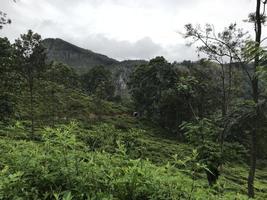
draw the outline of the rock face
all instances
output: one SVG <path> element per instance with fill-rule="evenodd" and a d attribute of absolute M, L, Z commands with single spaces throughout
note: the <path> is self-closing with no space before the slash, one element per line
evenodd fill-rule
<path fill-rule="evenodd" d="M 141 60 L 126 60 L 112 66 L 111 67 L 114 81 L 116 89 L 115 94 L 115 95 L 123 97 L 129 97 L 129 92 L 128 90 L 127 83 L 129 80 L 129 78 L 135 67 L 136 66 L 147 63 L 147 61 Z"/>
<path fill-rule="evenodd" d="M 148 61 L 140 60 L 128 60 L 120 62 L 114 59 L 108 57 L 104 55 L 96 53 L 92 51 L 78 47 L 72 44 L 61 39 L 48 38 L 43 40 L 43 44 L 47 49 L 47 53 L 48 61 L 55 61 L 60 62 L 66 64 L 75 69 L 78 74 L 82 74 L 85 73 L 93 67 L 101 65 L 110 69 L 113 75 L 113 78 L 116 88 L 115 94 L 122 97 L 129 97 L 129 93 L 128 91 L 127 84 L 129 77 L 135 66 L 146 63 Z"/>
<path fill-rule="evenodd" d="M 42 41 L 47 50 L 47 56 L 49 61 L 53 61 L 52 60 L 64 63 L 72 67 L 79 73 L 83 73 L 87 71 L 92 67 L 99 65 L 108 66 L 113 65 L 119 63 L 119 61 L 110 58 L 104 55 L 99 54 L 76 46 L 61 39 L 53 39 L 49 38 Z"/>

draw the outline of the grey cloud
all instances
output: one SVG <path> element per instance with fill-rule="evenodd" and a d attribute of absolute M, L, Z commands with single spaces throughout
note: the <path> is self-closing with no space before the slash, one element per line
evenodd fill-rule
<path fill-rule="evenodd" d="M 197 53 L 194 47 L 187 46 L 184 44 L 173 44 L 175 45 L 170 45 L 165 47 L 163 53 L 162 51 L 162 55 L 165 55 L 167 59 L 167 60 L 171 61 L 175 61 L 192 60 L 198 60 L 199 58 Z"/>
<path fill-rule="evenodd" d="M 66 38 L 66 39 L 75 44 L 84 48 L 92 50 L 109 56 L 110 57 L 120 60 L 127 59 L 149 59 L 161 54 L 163 52 L 163 48 L 158 44 L 154 43 L 149 37 L 145 37 L 133 43 L 128 41 L 122 41 L 108 38 L 100 34 L 96 35 L 92 35 L 86 38 L 87 39 L 71 38 Z"/>
<path fill-rule="evenodd" d="M 108 56 L 119 60 L 132 59 L 143 59 L 148 60 L 157 56 L 164 56 L 167 60 L 171 62 L 175 61 L 192 60 L 198 60 L 199 58 L 197 53 L 194 47 L 190 47 L 183 44 L 178 44 L 163 46 L 152 41 L 152 39 L 148 37 L 145 37 L 133 43 L 126 41 L 121 41 L 114 39 L 110 39 L 100 34 L 96 35 L 92 35 L 83 40 L 79 38 L 64 38 L 67 40 L 79 46 Z"/>
<path fill-rule="evenodd" d="M 64 39 L 77 45 L 109 56 L 120 60 L 125 59 L 149 59 L 158 55 L 162 55 L 171 61 L 189 59 L 198 59 L 193 47 L 187 47 L 175 37 L 170 36 L 175 28 L 182 27 L 183 24 L 190 22 L 194 23 L 202 20 L 200 23 L 205 23 L 211 21 L 210 17 L 205 15 L 207 5 L 219 6 L 220 10 L 217 11 L 212 18 L 215 22 L 216 26 L 224 25 L 224 20 L 227 16 L 232 19 L 238 18 L 242 18 L 243 13 L 249 13 L 248 8 L 253 7 L 248 5 L 251 0 L 239 0 L 229 3 L 224 0 L 156 0 L 37 0 L 18 0 L 16 4 L 10 0 L 1 0 L 1 10 L 7 13 L 13 22 L 0 31 L 0 36 L 6 36 L 12 40 L 18 37 L 21 33 L 25 33 L 29 29 L 39 33 L 44 37 L 56 37 Z M 120 16 L 112 21 L 107 20 L 115 12 L 119 12 L 130 7 L 130 15 L 134 15 L 127 18 L 128 13 L 122 12 L 125 17 L 125 21 L 120 21 Z M 233 9 L 231 14 L 219 12 L 220 11 L 228 10 L 238 4 L 241 6 L 239 10 Z M 141 17 L 137 18 L 138 12 L 146 10 Z M 114 9 L 114 6 L 118 6 L 119 10 Z M 125 26 L 130 29 L 127 33 Z M 202 15 L 206 17 L 203 20 Z M 98 25 L 104 24 L 102 27 Z M 227 21 L 226 25 L 230 24 Z"/>
<path fill-rule="evenodd" d="M 159 6 L 169 8 L 173 8 L 173 6 L 191 6 L 200 2 L 200 0 L 144 0 L 146 1 L 142 0 L 89 0 L 86 2 L 90 2 L 90 4 L 97 6 L 105 4 L 122 5 L 129 5 L 139 7 L 155 7 Z M 85 2 L 82 0 L 77 0 L 77 2 Z"/>

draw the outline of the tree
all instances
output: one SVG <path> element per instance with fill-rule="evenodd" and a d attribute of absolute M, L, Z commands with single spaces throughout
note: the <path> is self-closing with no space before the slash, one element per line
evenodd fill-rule
<path fill-rule="evenodd" d="M 51 119 L 52 126 L 54 126 L 56 121 L 59 117 L 59 113 L 67 113 L 64 112 L 63 105 L 67 104 L 66 97 L 71 95 L 74 90 L 81 90 L 80 86 L 79 77 L 74 70 L 74 69 L 62 63 L 53 62 L 48 65 L 46 70 L 44 74 L 44 80 L 41 82 L 44 89 L 43 91 L 42 98 L 40 101 L 44 104 L 43 107 L 45 110 L 46 115 L 45 116 L 46 119 Z M 61 114 L 61 119 L 63 115 Z"/>
<path fill-rule="evenodd" d="M 175 84 L 178 77 L 174 69 L 171 64 L 166 61 L 163 57 L 155 57 L 157 58 L 151 59 L 149 63 L 137 66 L 132 74 L 128 83 L 132 97 L 135 103 L 136 108 L 141 115 L 145 115 L 149 117 L 156 118 L 160 115 L 159 105 L 162 95 L 162 91 L 173 88 Z"/>
<path fill-rule="evenodd" d="M 192 24 L 185 25 L 186 32 L 184 35 L 185 38 L 191 38 L 192 40 L 191 45 L 196 43 L 200 45 L 197 47 L 198 51 L 203 53 L 211 60 L 215 62 L 220 66 L 221 70 L 220 76 L 221 78 L 221 87 L 222 95 L 221 93 L 222 101 L 221 106 L 222 116 L 225 117 L 228 111 L 231 101 L 233 97 L 233 81 L 234 77 L 233 69 L 236 65 L 237 62 L 242 62 L 242 58 L 241 54 L 244 47 L 248 38 L 247 33 L 242 30 L 237 28 L 236 24 L 230 24 L 225 30 L 220 33 L 215 33 L 215 29 L 211 24 L 207 24 L 204 29 L 199 26 L 194 27 Z"/>
<path fill-rule="evenodd" d="M 210 186 L 214 185 L 219 177 L 220 173 L 219 171 L 219 167 L 224 161 L 223 156 L 217 141 L 222 130 L 212 121 L 208 119 L 204 118 L 193 122 L 182 123 L 180 127 L 182 129 L 180 130 L 185 132 L 186 139 L 193 145 L 197 148 L 198 155 L 197 157 L 198 161 L 206 166 L 205 172 L 206 172 L 208 182 Z"/>
<path fill-rule="evenodd" d="M 34 133 L 34 117 L 35 119 L 34 112 L 34 87 L 36 82 L 37 82 L 41 75 L 45 70 L 46 65 L 45 61 L 46 57 L 45 49 L 42 44 L 41 36 L 37 33 L 33 33 L 33 31 L 29 30 L 26 34 L 22 34 L 21 37 L 16 40 L 14 45 L 15 49 L 16 56 L 17 62 L 17 69 L 26 82 L 27 84 L 30 96 L 30 110 L 31 128 L 31 132 Z"/>
<path fill-rule="evenodd" d="M 104 67 L 102 66 L 95 66 L 86 73 L 87 74 L 82 75 L 81 80 L 82 85 L 83 89 L 87 94 L 92 95 L 98 93 L 97 96 L 102 99 L 106 100 L 110 100 L 112 99 L 114 95 L 115 87 L 112 81 L 112 76 L 110 71 Z"/>
<path fill-rule="evenodd" d="M 0 120 L 5 120 L 9 118 L 14 115 L 15 111 L 15 103 L 16 95 L 15 95 L 17 87 L 18 81 L 18 77 L 14 69 L 14 52 L 12 47 L 8 39 L 6 38 L 0 38 Z"/>
<path fill-rule="evenodd" d="M 163 127 L 168 129 L 174 132 L 177 128 L 177 123 L 180 123 L 184 120 L 190 119 L 192 117 L 192 113 L 188 107 L 184 102 L 185 100 L 185 96 L 177 90 L 177 84 L 179 81 L 179 73 L 174 66 L 169 63 L 162 57 L 157 57 L 150 60 L 149 64 L 144 64 L 136 67 L 130 78 L 130 80 L 128 84 L 133 98 L 136 110 L 138 111 L 140 115 L 149 118 L 158 123 Z"/>
<path fill-rule="evenodd" d="M 151 119 L 155 121 L 165 128 L 172 132 L 177 132 L 177 124 L 181 124 L 182 122 L 202 117 L 207 117 L 212 114 L 216 113 L 219 104 L 218 85 L 214 71 L 213 63 L 204 61 L 190 64 L 186 69 L 182 66 L 176 63 L 172 64 L 168 63 L 163 57 L 156 57 L 148 63 L 136 67 L 130 78 L 128 85 L 136 108 L 140 115 Z"/>
<path fill-rule="evenodd" d="M 216 183 L 220 175 L 220 166 L 225 163 L 228 162 L 239 160 L 242 158 L 241 155 L 243 156 L 244 150 L 243 146 L 238 144 L 239 143 L 227 142 L 225 144 L 225 150 L 221 151 L 220 145 L 218 142 L 220 138 L 221 133 L 223 130 L 216 121 L 205 118 L 201 118 L 203 119 L 198 119 L 192 122 L 185 122 L 180 125 L 180 130 L 184 132 L 186 140 L 196 148 L 197 152 L 197 161 L 201 164 L 205 166 L 204 168 L 207 178 L 209 185 L 212 186 Z"/>
<path fill-rule="evenodd" d="M 260 97 L 260 90 L 258 73 L 260 65 L 266 65 L 266 53 L 261 47 L 262 39 L 261 41 L 262 27 L 262 23 L 266 22 L 265 11 L 261 12 L 261 6 L 264 5 L 264 10 L 267 1 L 256 0 L 256 12 L 249 15 L 249 22 L 254 22 L 255 37 L 255 41 L 251 41 L 242 30 L 236 29 L 234 25 L 229 26 L 226 32 L 216 35 L 212 26 L 207 25 L 205 31 L 203 31 L 198 27 L 194 28 L 191 24 L 186 25 L 186 31 L 185 38 L 191 37 L 195 41 L 200 41 L 203 45 L 198 48 L 201 51 L 207 54 L 212 59 L 217 60 L 220 65 L 218 58 L 223 58 L 228 60 L 226 64 L 234 66 L 240 66 L 244 71 L 247 76 L 251 94 L 251 98 L 253 102 L 253 110 L 247 108 L 247 112 L 239 112 L 241 115 L 235 115 L 237 121 L 241 119 L 240 123 L 245 125 L 249 123 L 252 118 L 255 122 L 249 127 L 250 135 L 250 166 L 248 178 L 248 197 L 254 197 L 254 184 L 257 155 L 257 144 L 259 137 L 260 129 L 262 125 L 261 120 L 265 119 L 262 107 L 263 101 Z M 226 106 L 226 99 L 223 94 L 224 103 Z"/>
<path fill-rule="evenodd" d="M 264 4 L 264 10 L 265 8 L 265 3 L 266 5 L 267 1 L 262 2 L 261 0 L 256 0 L 256 12 L 249 15 L 250 21 L 254 22 L 255 38 L 255 47 L 256 51 L 254 57 L 254 65 L 253 72 L 254 70 L 254 75 L 252 78 L 251 84 L 252 90 L 253 99 L 256 106 L 256 112 L 257 116 L 260 116 L 261 111 L 259 105 L 259 81 L 257 75 L 257 70 L 261 63 L 260 57 L 260 53 L 258 50 L 260 47 L 262 40 L 261 42 L 262 28 L 262 23 L 266 22 L 265 21 L 265 17 L 264 14 L 265 10 L 261 13 L 261 5 Z M 254 198 L 255 194 L 254 189 L 254 183 L 256 167 L 257 153 L 257 145 L 258 125 L 258 121 L 256 121 L 255 127 L 251 133 L 251 139 L 250 160 L 250 168 L 248 178 L 248 196 L 252 198 Z"/>
<path fill-rule="evenodd" d="M 79 76 L 78 75 L 73 68 L 62 63 L 54 62 L 52 62 L 47 68 L 45 74 L 46 80 L 48 80 L 57 84 L 62 85 L 67 88 L 77 89 L 81 89 L 80 88 Z"/>
<path fill-rule="evenodd" d="M 183 90 L 183 92 L 187 92 L 189 96 L 186 96 L 191 100 L 187 103 L 191 103 L 194 110 L 195 115 L 200 118 L 207 117 L 212 115 L 217 114 L 221 104 L 221 100 L 220 98 L 221 94 L 220 75 L 220 67 L 216 63 L 209 61 L 205 59 L 202 59 L 194 63 L 191 63 L 188 67 L 188 73 L 184 77 L 182 81 L 180 78 L 180 82 L 184 85 L 190 85 L 190 88 L 187 87 L 188 91 Z"/>

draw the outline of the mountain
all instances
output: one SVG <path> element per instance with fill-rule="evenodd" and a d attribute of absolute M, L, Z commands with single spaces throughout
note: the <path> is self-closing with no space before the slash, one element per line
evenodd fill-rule
<path fill-rule="evenodd" d="M 77 72 L 82 73 L 88 71 L 91 67 L 99 65 L 108 66 L 113 65 L 118 63 L 120 62 L 116 60 L 108 57 L 104 55 L 99 54 L 89 50 L 81 48 L 63 40 L 58 38 L 55 39 L 49 38 L 42 41 L 47 50 L 47 56 L 49 61 L 53 61 L 52 60 L 56 61 L 61 62 L 70 66 L 77 70 Z"/>
<path fill-rule="evenodd" d="M 76 72 L 80 74 L 85 73 L 93 67 L 101 65 L 110 69 L 113 75 L 114 81 L 116 88 L 115 94 L 124 97 L 128 96 L 127 84 L 129 77 L 135 66 L 146 63 L 148 61 L 140 60 L 126 60 L 121 62 L 104 55 L 97 53 L 93 52 L 93 51 L 81 48 L 61 39 L 57 38 L 55 39 L 51 38 L 43 39 L 43 45 L 47 48 L 47 53 L 48 61 L 55 61 L 63 63 L 68 65 L 76 70 Z"/>

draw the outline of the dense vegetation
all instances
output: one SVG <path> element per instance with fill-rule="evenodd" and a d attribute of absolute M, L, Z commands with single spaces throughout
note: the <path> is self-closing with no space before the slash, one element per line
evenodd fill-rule
<path fill-rule="evenodd" d="M 212 25 L 206 25 L 203 29 L 189 24 L 185 26 L 185 38 L 195 42 L 199 51 L 208 56 L 195 62 L 189 61 L 169 63 L 164 57 L 153 58 L 149 62 L 135 61 L 135 68 L 127 70 L 127 95 L 120 95 L 116 90 L 116 83 L 113 72 L 108 68 L 113 64 L 92 66 L 84 73 L 63 63 L 52 61 L 46 58 L 51 51 L 44 46 L 49 40 L 43 41 L 40 35 L 30 30 L 12 43 L 6 38 L 0 38 L 0 199 L 141 199 L 246 199 L 250 198 L 267 199 L 267 149 L 266 88 L 267 82 L 266 63 L 267 53 L 261 45 L 261 26 L 264 21 L 259 6 L 267 4 L 257 0 L 257 11 L 250 15 L 249 21 L 255 24 L 256 40 L 252 40 L 233 23 L 220 33 L 216 33 Z M 108 60 L 106 56 L 96 55 L 100 59 Z M 4 17 L 0 25 L 8 23 Z M 125 60 L 125 69 L 129 62 Z M 94 54 L 88 51 L 83 54 Z"/>

